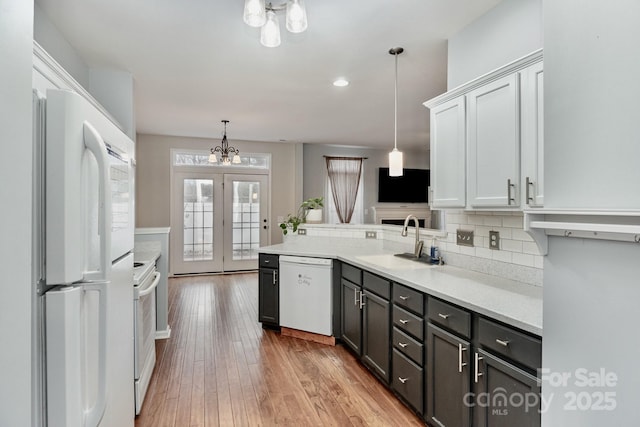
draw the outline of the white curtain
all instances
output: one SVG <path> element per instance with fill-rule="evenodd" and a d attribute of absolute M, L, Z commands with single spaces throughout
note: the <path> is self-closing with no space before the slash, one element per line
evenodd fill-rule
<path fill-rule="evenodd" d="M 363 223 L 363 184 L 361 178 L 362 174 L 363 158 L 347 157 L 326 157 L 327 175 L 327 195 L 325 205 L 328 223 Z"/>

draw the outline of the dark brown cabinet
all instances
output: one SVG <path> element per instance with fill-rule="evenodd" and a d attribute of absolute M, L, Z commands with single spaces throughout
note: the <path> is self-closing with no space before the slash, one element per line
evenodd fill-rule
<path fill-rule="evenodd" d="M 363 301 L 363 320 L 362 361 L 388 384 L 390 377 L 390 335 L 389 331 L 390 327 L 390 302 L 378 296 L 369 291 L 364 290 L 362 295 Z"/>
<path fill-rule="evenodd" d="M 360 296 L 362 287 L 357 284 L 351 282 L 343 277 L 341 280 L 341 305 L 342 309 L 341 316 L 341 340 L 359 356 L 362 354 L 362 326 L 361 301 Z"/>
<path fill-rule="evenodd" d="M 506 361 L 482 350 L 476 350 L 474 356 L 477 360 L 477 371 L 474 375 L 474 388 L 476 398 L 474 402 L 474 426 L 481 427 L 536 427 L 541 425 L 540 408 L 540 384 L 536 377 Z"/>
<path fill-rule="evenodd" d="M 341 287 L 341 340 L 360 357 L 362 362 L 384 382 L 388 384 L 390 377 L 390 305 L 389 300 L 391 285 L 387 280 L 346 264 L 342 264 Z"/>
<path fill-rule="evenodd" d="M 427 350 L 426 399 L 427 415 L 426 419 L 429 424 L 445 427 L 469 427 L 473 397 L 471 393 L 470 363 L 471 351 L 469 342 L 428 322 L 427 329 L 427 340 L 425 344 Z"/>
<path fill-rule="evenodd" d="M 259 321 L 265 326 L 275 327 L 279 326 L 279 280 L 278 275 L 279 271 L 278 266 L 279 255 L 267 254 L 259 254 Z"/>

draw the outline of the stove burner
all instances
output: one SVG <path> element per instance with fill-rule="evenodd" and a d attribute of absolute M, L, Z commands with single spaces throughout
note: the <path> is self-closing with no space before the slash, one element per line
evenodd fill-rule
<path fill-rule="evenodd" d="M 144 265 L 144 263 L 138 262 L 134 262 L 133 265 L 134 268 L 140 267 Z"/>

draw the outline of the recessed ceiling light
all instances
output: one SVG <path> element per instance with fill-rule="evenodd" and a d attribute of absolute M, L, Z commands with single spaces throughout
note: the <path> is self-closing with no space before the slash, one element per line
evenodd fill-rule
<path fill-rule="evenodd" d="M 349 85 L 349 81 L 345 80 L 347 79 L 340 78 L 338 79 L 336 79 L 333 83 L 334 86 L 339 87 L 344 87 Z"/>

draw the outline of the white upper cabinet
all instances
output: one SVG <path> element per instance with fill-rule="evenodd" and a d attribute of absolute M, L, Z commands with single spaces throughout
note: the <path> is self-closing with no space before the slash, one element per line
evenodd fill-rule
<path fill-rule="evenodd" d="M 468 166 L 467 182 L 468 192 L 468 205 L 472 208 L 485 208 L 489 207 L 502 208 L 516 207 L 520 205 L 518 196 L 520 188 L 520 155 L 518 74 L 511 74 L 475 89 L 466 96 L 469 107 L 467 116 L 468 130 L 467 140 Z"/>
<path fill-rule="evenodd" d="M 465 185 L 465 138 L 466 127 L 465 116 L 465 99 L 463 95 L 430 109 L 432 142 L 430 151 L 431 165 L 431 172 L 430 183 L 431 187 L 430 202 L 432 208 L 454 207 L 463 208 L 466 204 Z"/>
<path fill-rule="evenodd" d="M 543 78 L 542 49 L 528 55 L 424 103 L 431 111 L 431 205 L 433 209 L 454 208 L 465 208 L 471 210 L 520 210 L 530 207 L 539 207 L 543 205 Z"/>
<path fill-rule="evenodd" d="M 521 72 L 521 154 L 522 158 L 521 167 L 521 181 L 522 188 L 521 197 L 522 207 L 541 207 L 544 203 L 544 145 L 543 88 L 543 63 L 539 62 L 532 65 Z"/>

